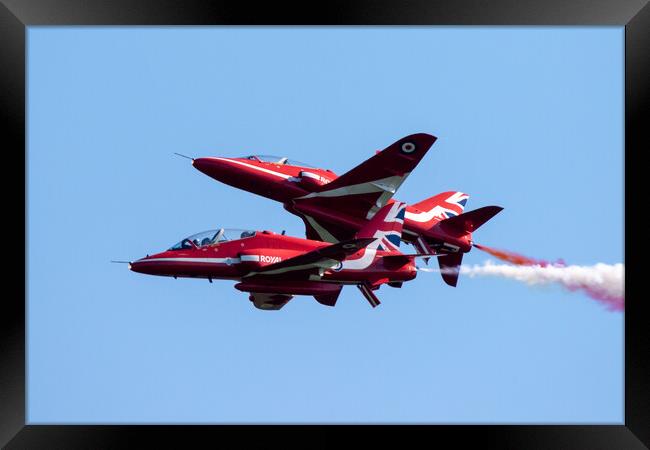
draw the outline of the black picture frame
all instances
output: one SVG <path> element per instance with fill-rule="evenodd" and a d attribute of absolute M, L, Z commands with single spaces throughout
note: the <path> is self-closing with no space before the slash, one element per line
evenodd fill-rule
<path fill-rule="evenodd" d="M 39 25 L 468 25 L 625 25 L 625 212 L 625 234 L 634 238 L 625 242 L 626 259 L 625 272 L 627 298 L 625 320 L 625 425 L 479 425 L 463 426 L 433 425 L 425 427 L 373 427 L 371 437 L 383 439 L 387 429 L 414 432 L 429 442 L 451 439 L 457 444 L 496 448 L 609 449 L 641 449 L 650 446 L 650 400 L 646 383 L 650 378 L 650 345 L 647 328 L 647 302 L 638 292 L 640 263 L 635 264 L 644 235 L 628 204 L 637 210 L 644 207 L 636 181 L 643 165 L 635 161 L 648 146 L 642 116 L 648 109 L 650 37 L 650 8 L 645 0 L 552 0 L 432 1 L 420 0 L 408 2 L 357 0 L 304 3 L 202 1 L 72 0 L 2 0 L 0 7 L 0 69 L 3 134 L 3 191 L 12 204 L 5 214 L 5 255 L 27 255 L 26 222 L 14 219 L 16 215 L 26 217 L 27 177 L 25 170 L 25 60 L 26 27 Z M 156 447 L 185 447 L 188 439 L 204 439 L 208 447 L 233 437 L 239 443 L 249 443 L 256 430 L 271 442 L 285 435 L 298 442 L 304 439 L 323 445 L 344 445 L 328 436 L 330 431 L 348 427 L 310 425 L 294 427 L 258 426 L 253 427 L 134 425 L 61 426 L 26 425 L 25 308 L 27 277 L 25 259 L 23 263 L 23 277 L 6 274 L 0 324 L 0 443 L 9 449 L 36 448 L 109 448 L 138 447 L 156 442 Z M 21 270 L 13 257 L 6 269 Z M 14 194 L 22 180 L 26 196 Z M 603 236 L 603 239 L 620 239 L 620 236 Z"/>

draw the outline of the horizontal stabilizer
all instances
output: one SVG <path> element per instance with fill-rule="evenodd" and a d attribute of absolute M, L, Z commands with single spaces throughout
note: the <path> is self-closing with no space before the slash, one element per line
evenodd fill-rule
<path fill-rule="evenodd" d="M 504 208 L 497 206 L 487 206 L 463 213 L 457 216 L 446 219 L 440 222 L 436 225 L 453 234 L 463 234 L 473 232 L 501 211 Z"/>

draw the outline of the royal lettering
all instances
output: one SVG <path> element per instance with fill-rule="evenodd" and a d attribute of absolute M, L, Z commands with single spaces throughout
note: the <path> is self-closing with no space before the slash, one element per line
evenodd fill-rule
<path fill-rule="evenodd" d="M 274 263 L 279 262 L 283 259 L 281 257 L 277 256 L 270 256 L 260 255 L 260 261 L 264 263 Z"/>

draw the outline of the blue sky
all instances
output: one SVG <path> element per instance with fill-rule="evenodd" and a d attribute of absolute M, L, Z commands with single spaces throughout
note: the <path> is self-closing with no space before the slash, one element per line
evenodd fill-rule
<path fill-rule="evenodd" d="M 342 173 L 407 134 L 426 131 L 440 138 L 394 197 L 412 203 L 448 189 L 470 193 L 467 210 L 496 203 L 506 209 L 475 234 L 475 241 L 536 257 L 580 264 L 623 262 L 623 27 L 359 27 L 87 28 L 29 27 L 28 32 L 27 270 L 28 276 L 28 423 L 375 423 L 623 423 L 623 313 L 613 313 L 582 294 L 566 292 L 557 287 L 533 288 L 510 280 L 462 277 L 455 289 L 444 284 L 436 273 L 423 273 L 400 289 L 383 288 L 378 293 L 383 303 L 373 311 L 355 288 L 345 288 L 335 308 L 325 308 L 309 297 L 297 297 L 279 312 L 258 311 L 229 281 L 178 280 L 135 274 L 110 259 L 134 259 L 166 248 L 192 233 L 219 227 L 270 229 L 304 237 L 302 222 L 274 202 L 215 182 L 172 152 L 198 156 L 235 156 L 254 153 L 283 155 Z M 474 249 L 464 262 L 478 265 L 490 257 Z"/>

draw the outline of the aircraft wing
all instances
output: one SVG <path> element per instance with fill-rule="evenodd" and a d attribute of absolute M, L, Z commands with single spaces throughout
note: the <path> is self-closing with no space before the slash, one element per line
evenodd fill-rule
<path fill-rule="evenodd" d="M 328 269 L 365 247 L 375 240 L 375 238 L 361 238 L 338 243 L 317 249 L 280 262 L 268 265 L 245 276 L 246 277 L 264 275 L 272 275 L 281 274 L 289 272 L 304 272 L 306 276 L 311 273 L 316 269 Z"/>
<path fill-rule="evenodd" d="M 293 207 L 303 217 L 309 235 L 328 242 L 338 241 L 337 230 L 323 218 L 328 210 L 336 209 L 337 214 L 370 220 L 377 211 L 386 204 L 428 151 L 437 138 L 428 134 L 420 133 L 406 136 L 331 182 L 322 186 L 319 191 L 293 199 Z M 344 234 L 343 238 L 350 237 Z"/>
<path fill-rule="evenodd" d="M 301 217 L 305 225 L 307 239 L 335 243 L 348 240 L 353 239 L 356 233 L 356 229 L 341 227 L 341 226 L 321 219 L 317 219 L 307 214 L 301 214 Z"/>

